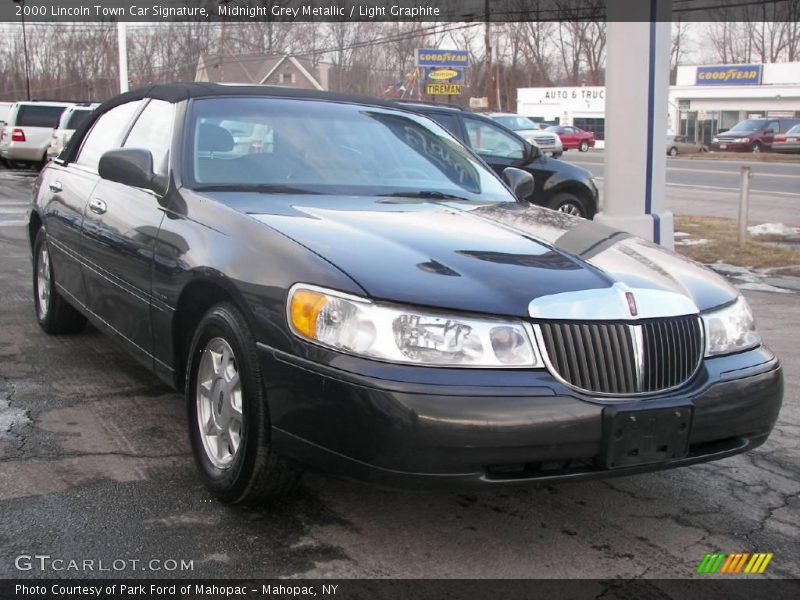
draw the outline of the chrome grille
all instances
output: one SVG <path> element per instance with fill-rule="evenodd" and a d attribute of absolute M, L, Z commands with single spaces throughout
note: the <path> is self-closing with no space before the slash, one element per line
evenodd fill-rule
<path fill-rule="evenodd" d="M 552 145 L 555 144 L 555 137 L 538 136 L 534 138 L 535 142 L 538 144 L 548 145 Z"/>
<path fill-rule="evenodd" d="M 538 324 L 551 369 L 568 384 L 580 389 L 603 394 L 624 395 L 655 392 L 677 387 L 688 380 L 698 368 L 703 355 L 703 338 L 700 320 L 696 315 L 675 318 L 650 320 L 633 323 L 591 322 L 543 322 Z"/>

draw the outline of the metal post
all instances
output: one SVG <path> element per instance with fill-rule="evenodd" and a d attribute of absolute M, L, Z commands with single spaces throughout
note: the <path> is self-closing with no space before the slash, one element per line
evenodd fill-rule
<path fill-rule="evenodd" d="M 128 73 L 127 41 L 126 28 L 126 24 L 123 22 L 117 22 L 118 36 L 119 66 L 120 92 L 121 93 L 127 92 L 129 88 Z"/>
<path fill-rule="evenodd" d="M 738 245 L 745 246 L 747 239 L 747 230 L 749 206 L 749 185 L 752 174 L 750 166 L 741 166 L 741 173 L 740 191 L 739 202 L 738 225 Z"/>

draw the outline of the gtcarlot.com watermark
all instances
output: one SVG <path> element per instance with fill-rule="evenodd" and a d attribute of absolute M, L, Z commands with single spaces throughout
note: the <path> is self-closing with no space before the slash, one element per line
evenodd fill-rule
<path fill-rule="evenodd" d="M 87 573 L 110 572 L 133 572 L 137 571 L 162 572 L 186 572 L 194 570 L 194 560 L 162 558 L 137 559 L 133 558 L 117 559 L 101 559 L 85 558 L 79 559 L 55 557 L 50 555 L 38 554 L 33 555 L 23 554 L 16 557 L 14 563 L 16 569 L 20 571 L 30 571 L 46 573 L 74 572 Z"/>

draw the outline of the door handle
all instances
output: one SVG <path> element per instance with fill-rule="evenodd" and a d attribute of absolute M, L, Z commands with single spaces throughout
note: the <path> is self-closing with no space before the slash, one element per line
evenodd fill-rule
<path fill-rule="evenodd" d="M 89 207 L 91 211 L 97 214 L 104 214 L 107 210 L 107 206 L 105 202 L 99 199 L 94 199 L 90 201 Z"/>
<path fill-rule="evenodd" d="M 57 193 L 62 191 L 62 186 L 60 182 L 56 181 L 49 184 L 49 188 L 52 192 L 56 192 Z"/>

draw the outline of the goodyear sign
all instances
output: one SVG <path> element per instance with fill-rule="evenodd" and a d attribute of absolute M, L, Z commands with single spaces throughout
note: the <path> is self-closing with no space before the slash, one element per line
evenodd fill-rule
<path fill-rule="evenodd" d="M 416 49 L 416 66 L 421 67 L 460 68 L 464 68 L 468 66 L 468 52 L 463 50 L 447 50 L 425 49 Z"/>
<path fill-rule="evenodd" d="M 444 83 L 426 83 L 426 94 L 431 95 L 459 95 L 462 91 L 462 87 L 460 84 Z"/>
<path fill-rule="evenodd" d="M 445 82 L 452 83 L 461 82 L 464 77 L 464 73 L 462 69 L 444 68 L 426 68 L 424 72 L 426 80 L 430 82 Z"/>
<path fill-rule="evenodd" d="M 760 85 L 762 78 L 762 64 L 753 65 L 711 66 L 697 67 L 696 76 L 696 85 Z"/>

